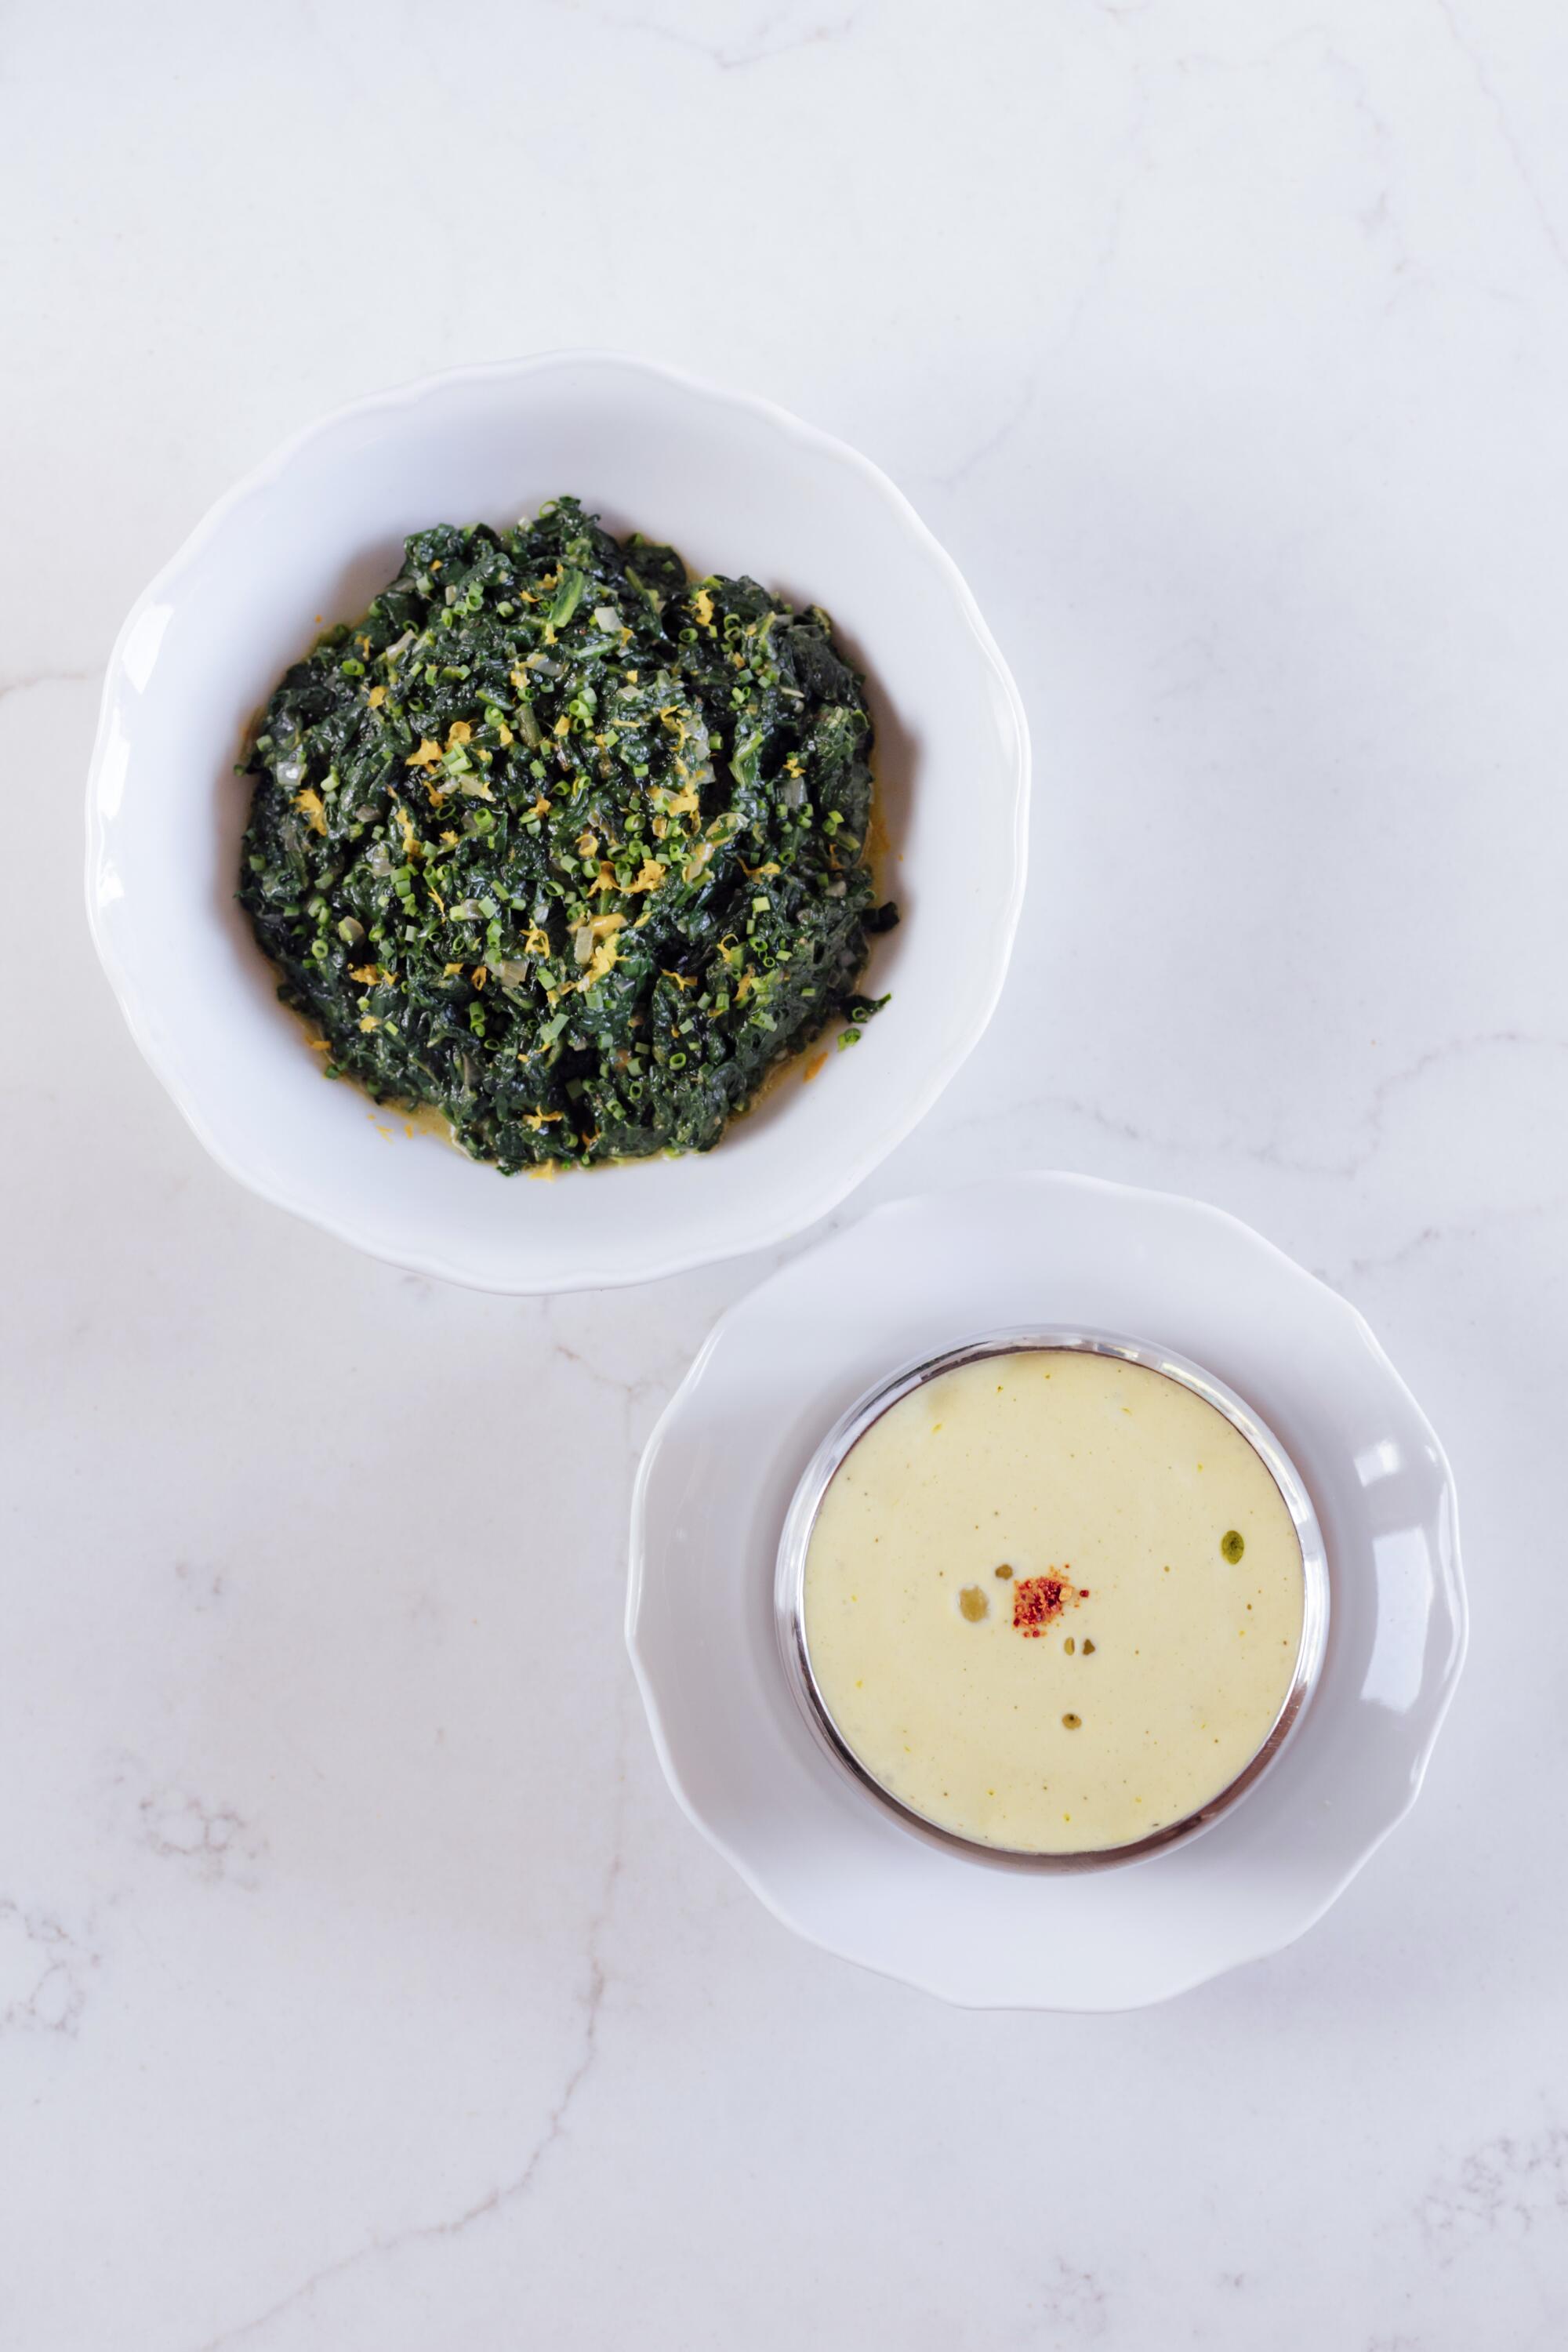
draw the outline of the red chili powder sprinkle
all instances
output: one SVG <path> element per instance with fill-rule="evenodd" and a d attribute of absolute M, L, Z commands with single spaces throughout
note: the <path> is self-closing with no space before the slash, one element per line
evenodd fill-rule
<path fill-rule="evenodd" d="M 1013 1624 L 1027 1638 L 1041 1638 L 1053 1620 L 1060 1614 L 1068 1588 L 1063 1578 L 1046 1575 L 1019 1580 L 1015 1586 Z"/>

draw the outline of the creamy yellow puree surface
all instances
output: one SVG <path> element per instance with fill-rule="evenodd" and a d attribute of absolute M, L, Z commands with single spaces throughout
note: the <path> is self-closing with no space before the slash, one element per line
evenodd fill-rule
<path fill-rule="evenodd" d="M 1305 1584 L 1300 1547 L 1285 1500 L 1261 1457 L 1221 1412 L 1178 1381 L 1112 1357 L 1043 1349 L 984 1358 L 931 1381 L 889 1409 L 855 1445 L 826 1490 L 809 1544 L 805 1580 L 805 1633 L 816 1686 L 843 1738 L 875 1780 L 919 1815 L 967 1838 L 1023 1851 L 1065 1853 L 1128 1844 L 1188 1815 L 1226 1787 L 1266 1740 L 1292 1681 L 1302 1630 Z"/>

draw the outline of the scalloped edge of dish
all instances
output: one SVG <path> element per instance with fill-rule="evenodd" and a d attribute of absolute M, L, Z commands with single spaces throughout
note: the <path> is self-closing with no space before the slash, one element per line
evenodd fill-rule
<path fill-rule="evenodd" d="M 258 1197 L 384 1264 L 496 1296 L 550 1296 L 656 1281 L 781 1244 L 830 1214 L 926 1117 L 971 1055 L 994 1017 L 1009 969 L 1026 892 L 1032 772 L 1031 738 L 1021 695 L 963 575 L 903 491 L 864 454 L 761 395 L 731 390 L 680 369 L 602 347 L 574 347 L 445 370 L 347 402 L 292 435 L 212 505 L 134 602 L 115 639 L 108 662 L 87 779 L 85 889 L 89 932 L 110 986 L 137 1047 L 197 1139 L 220 1168 Z M 377 1246 L 297 1188 L 264 1181 L 238 1161 L 216 1134 L 180 1077 L 121 960 L 110 910 L 117 901 L 100 887 L 113 868 L 100 791 L 105 757 L 129 682 L 124 655 L 146 613 L 173 593 L 234 513 L 266 493 L 302 450 L 364 416 L 415 406 L 458 383 L 527 377 L 584 363 L 659 380 L 698 398 L 744 411 L 817 456 L 856 471 L 879 493 L 910 536 L 942 573 L 1009 714 L 1013 784 L 1013 880 L 974 1019 L 962 1045 L 925 1072 L 902 1118 L 806 1195 L 805 1213 L 795 1202 L 737 1237 L 707 1248 L 693 1241 L 631 1272 L 586 1263 L 556 1276 L 491 1280 L 449 1260 L 439 1248 L 393 1250 Z"/>
<path fill-rule="evenodd" d="M 665 1714 L 638 1653 L 638 1626 L 646 1565 L 646 1499 L 656 1460 L 689 1391 L 699 1381 L 731 1323 L 761 1294 L 788 1279 L 794 1262 L 774 1271 L 721 1314 L 650 1432 L 639 1461 L 632 1498 L 624 1638 L 665 1782 L 689 1821 L 781 1925 L 817 1950 L 954 2006 L 977 2012 L 1114 2015 L 1155 2007 L 1288 1949 L 1317 1926 L 1411 1812 L 1420 1794 L 1437 1738 L 1452 1705 L 1469 1645 L 1469 1614 L 1460 1552 L 1457 1486 L 1448 1455 L 1422 1408 L 1359 1308 L 1242 1218 L 1211 1202 L 1179 1193 L 1064 1171 L 1024 1171 L 1012 1177 L 952 1185 L 877 1204 L 862 1223 L 934 1199 L 958 1199 L 1017 1181 L 1063 1182 L 1089 1191 L 1177 1204 L 1233 1229 L 1247 1244 L 1268 1255 L 1343 1314 L 1426 1434 L 1441 1475 L 1446 1508 L 1439 1567 L 1453 1618 L 1455 1638 L 1436 1676 L 1434 1712 L 1412 1763 L 1407 1788 L 1387 1822 L 1289 1934 L 1251 1945 L 1216 1968 L 1201 1969 L 1144 1999 L 1109 2002 L 1096 2008 L 980 1999 L 957 1991 L 916 1969 L 898 1970 L 806 1926 L 778 1900 L 731 1843 L 701 1817 L 683 1783 L 667 1736 Z"/>

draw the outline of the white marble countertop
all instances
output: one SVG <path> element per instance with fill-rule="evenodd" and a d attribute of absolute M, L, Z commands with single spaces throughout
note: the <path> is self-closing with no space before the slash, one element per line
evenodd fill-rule
<path fill-rule="evenodd" d="M 1568 1914 L 1553 1797 L 1565 1769 L 1560 1438 L 1568 1277 L 1564 475 L 1568 473 L 1568 18 L 1549 0 L 1125 1 L 625 0 L 115 11 L 71 1 L 12 16 L 0 109 L 12 192 L 1 729 L 6 806 L 4 1223 L 4 1700 L 0 1715 L 0 2332 L 8 2352 L 568 2352 L 901 2347 L 1543 2352 L 1568 2334 Z M 1248 1218 L 1362 1306 L 1447 1439 L 1460 1483 L 1476 1633 L 1468 1674 L 1416 1812 L 1301 1945 L 1159 2011 L 1109 2019 L 965 2015 L 792 1941 L 689 1828 L 661 1783 L 620 1645 L 625 1521 L 637 1449 L 714 1317 L 771 1259 L 629 1292 L 522 1305 L 458 1293 L 368 1263 L 245 1195 L 207 1161 L 137 1057 L 92 960 L 79 908 L 80 796 L 102 662 L 123 608 L 216 495 L 280 437 L 342 398 L 449 362 L 581 341 L 610 342 L 766 393 L 868 450 L 905 486 L 970 576 L 1030 705 L 1038 782 L 1031 903 L 1003 1012 L 944 1104 L 846 1211 L 969 1170 L 1062 1165 L 1205 1195 Z"/>

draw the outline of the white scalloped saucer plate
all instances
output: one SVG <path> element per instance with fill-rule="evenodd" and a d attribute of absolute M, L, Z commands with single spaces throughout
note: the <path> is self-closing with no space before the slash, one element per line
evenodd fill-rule
<path fill-rule="evenodd" d="M 1463 1659 L 1467 1627 L 1452 1477 L 1438 1440 L 1361 1316 L 1243 1223 L 1204 1203 L 1063 1174 L 1033 1174 L 890 1203 L 806 1251 L 731 1308 L 712 1333 L 647 1444 L 634 1499 L 627 1639 L 659 1756 L 672 1789 L 692 1820 L 780 1920 L 821 1948 L 965 2006 L 1095 2011 L 1151 2004 L 1289 1945 L 1321 1916 L 1414 1802 Z M 775 1553 L 792 1494 L 815 1450 L 837 1418 L 892 1369 L 983 1334 L 1035 1325 L 1106 1329 L 1165 1346 L 1212 1371 L 1256 1409 L 1309 1486 L 1328 1549 L 1331 1597 L 1328 1648 L 1320 1681 L 1292 1739 L 1243 1800 L 1192 1842 L 1119 1868 L 1065 1874 L 1004 1872 L 914 1837 L 828 1759 L 800 1713 L 784 1675 L 773 1612 Z"/>

